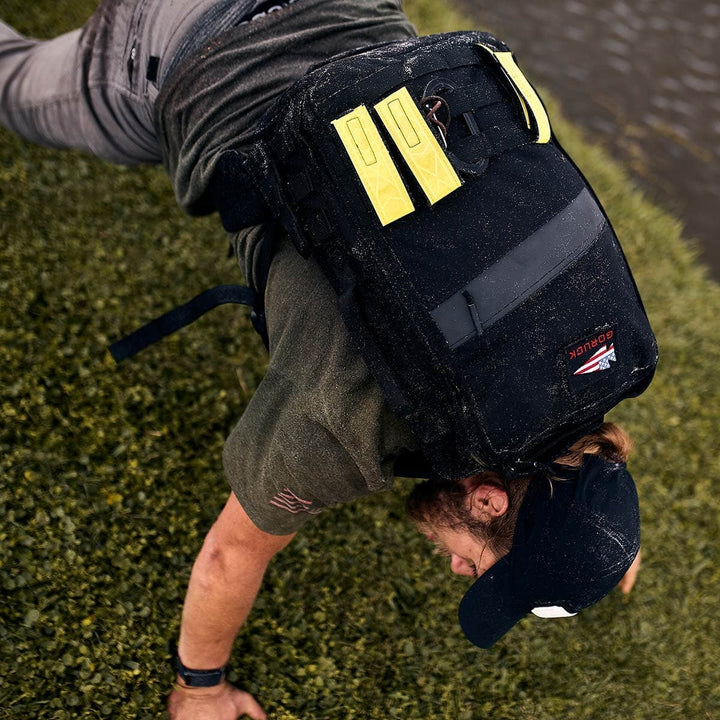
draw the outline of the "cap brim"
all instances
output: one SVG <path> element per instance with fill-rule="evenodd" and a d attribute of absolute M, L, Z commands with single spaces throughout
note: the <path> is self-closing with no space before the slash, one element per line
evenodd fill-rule
<path fill-rule="evenodd" d="M 517 595 L 513 588 L 511 567 L 512 563 L 512 552 L 501 559 L 473 583 L 462 599 L 458 612 L 461 627 L 468 640 L 477 646 L 485 649 L 489 648 L 496 642 L 530 611 L 525 605 L 512 601 Z"/>

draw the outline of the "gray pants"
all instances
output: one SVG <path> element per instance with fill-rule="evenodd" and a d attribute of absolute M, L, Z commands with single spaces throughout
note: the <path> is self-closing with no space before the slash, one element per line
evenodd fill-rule
<path fill-rule="evenodd" d="M 255 0 L 104 0 L 83 28 L 44 42 L 25 38 L 0 21 L 0 124 L 29 140 L 49 147 L 82 149 L 106 160 L 124 164 L 161 162 L 161 158 L 153 122 L 153 106 L 163 81 L 175 63 L 191 51 L 245 18 L 259 3 Z"/>

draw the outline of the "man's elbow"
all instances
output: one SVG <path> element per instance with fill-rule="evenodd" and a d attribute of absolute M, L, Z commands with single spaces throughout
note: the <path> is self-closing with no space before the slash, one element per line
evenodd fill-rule
<path fill-rule="evenodd" d="M 207 535 L 198 558 L 214 577 L 231 575 L 239 570 L 264 569 L 273 557 L 288 544 L 294 535 L 277 536 L 264 532 L 255 526 L 235 497 L 231 495 L 225 507 Z"/>

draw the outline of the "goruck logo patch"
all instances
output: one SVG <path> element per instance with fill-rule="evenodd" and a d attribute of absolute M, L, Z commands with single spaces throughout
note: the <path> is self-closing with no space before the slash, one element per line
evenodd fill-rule
<path fill-rule="evenodd" d="M 569 370 L 569 381 L 571 389 L 580 390 L 597 381 L 603 379 L 607 372 L 612 371 L 617 360 L 616 349 L 616 335 L 614 327 L 609 327 L 596 332 L 565 348 L 564 354 Z"/>

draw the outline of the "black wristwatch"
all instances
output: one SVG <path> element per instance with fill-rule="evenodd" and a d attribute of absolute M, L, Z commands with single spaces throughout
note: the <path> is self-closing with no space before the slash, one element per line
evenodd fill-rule
<path fill-rule="evenodd" d="M 186 685 L 190 687 L 211 687 L 219 685 L 224 680 L 225 671 L 225 667 L 211 670 L 202 670 L 190 669 L 184 666 L 177 654 L 176 657 L 176 668 L 178 674 Z"/>

